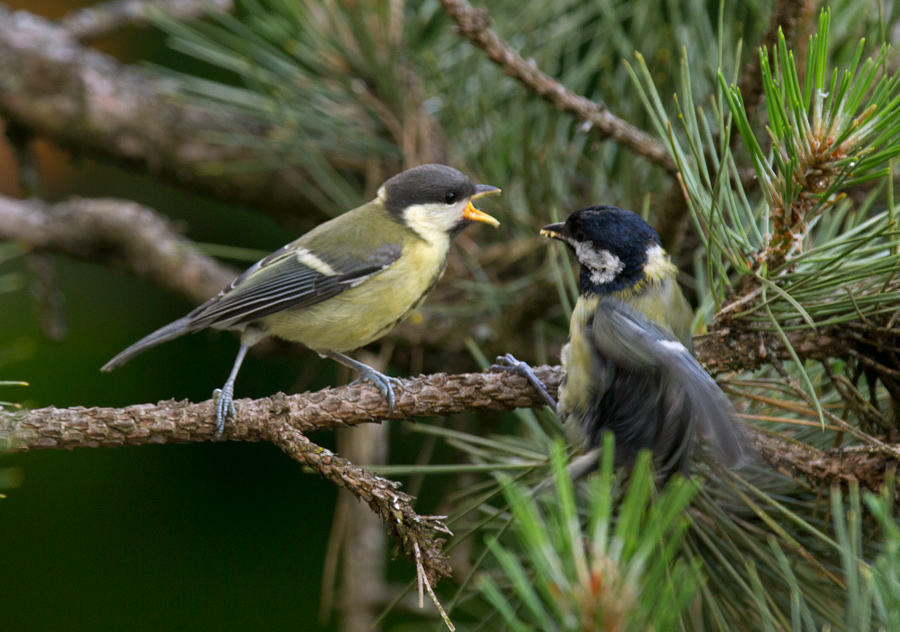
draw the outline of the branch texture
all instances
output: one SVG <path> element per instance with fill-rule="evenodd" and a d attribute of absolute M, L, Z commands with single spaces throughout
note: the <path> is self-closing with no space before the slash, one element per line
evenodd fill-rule
<path fill-rule="evenodd" d="M 595 102 L 576 94 L 539 69 L 533 59 L 526 61 L 517 51 L 502 40 L 490 27 L 490 18 L 486 9 L 475 9 L 465 0 L 440 0 L 441 4 L 457 25 L 460 34 L 481 50 L 508 75 L 521 83 L 560 110 L 569 113 L 598 131 L 600 135 L 631 149 L 672 174 L 677 173 L 677 166 L 663 143 L 609 112 L 604 104 Z"/>
<path fill-rule="evenodd" d="M 251 441 L 270 440 L 274 427 L 286 421 L 297 431 L 305 433 L 367 423 L 379 423 L 384 419 L 413 419 L 417 417 L 458 413 L 465 411 L 508 410 L 541 406 L 541 400 L 525 379 L 511 373 L 482 373 L 451 375 L 441 373 L 402 380 L 395 390 L 397 397 L 394 409 L 389 415 L 384 397 L 370 384 L 352 385 L 290 396 L 279 394 L 256 400 L 235 400 L 238 418 L 226 425 L 224 439 Z M 37 449 L 69 449 L 79 447 L 112 447 L 153 443 L 210 441 L 215 435 L 215 413 L 213 400 L 197 403 L 169 400 L 154 404 L 135 405 L 123 408 L 81 408 L 59 409 L 52 407 L 0 415 L 0 446 L 16 452 Z M 556 391 L 561 375 L 560 367 L 539 367 L 534 370 L 552 392 Z"/>
<path fill-rule="evenodd" d="M 222 108 L 206 109 L 185 102 L 176 95 L 177 83 L 119 63 L 109 56 L 82 46 L 65 27 L 25 12 L 11 13 L 0 5 L 0 114 L 37 134 L 96 156 L 118 159 L 164 179 L 229 202 L 243 202 L 274 210 L 295 209 L 303 198 L 294 183 L 301 174 L 288 165 L 280 170 L 250 170 L 238 173 L 202 175 L 211 165 L 246 160 L 255 155 L 251 149 L 212 142 L 211 135 L 219 133 L 265 136 L 267 127 Z"/>
<path fill-rule="evenodd" d="M 379 423 L 383 419 L 410 419 L 421 416 L 484 410 L 507 410 L 540 405 L 540 398 L 522 377 L 503 372 L 455 375 L 438 374 L 405 380 L 395 389 L 398 399 L 390 416 L 383 396 L 371 385 L 349 386 L 292 396 L 278 394 L 264 399 L 236 401 L 238 417 L 226 425 L 225 439 L 272 442 L 292 457 L 367 503 L 383 521 L 405 555 L 415 562 L 430 586 L 451 572 L 439 533 L 450 533 L 440 517 L 418 516 L 411 507 L 412 497 L 397 490 L 397 483 L 373 475 L 310 441 L 303 433 L 370 422 Z M 30 450 L 193 442 L 212 440 L 215 434 L 215 402 L 197 403 L 168 401 L 118 409 L 100 408 L 43 409 L 0 414 L 0 448 L 17 453 Z M 560 370 L 544 366 L 536 371 L 554 392 L 559 385 Z"/>

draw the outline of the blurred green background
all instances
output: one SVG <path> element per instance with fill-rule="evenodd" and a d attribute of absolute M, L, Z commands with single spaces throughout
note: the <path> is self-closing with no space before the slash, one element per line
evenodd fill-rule
<path fill-rule="evenodd" d="M 214 630 L 319 629 L 317 618 L 323 561 L 337 489 L 302 469 L 270 444 L 222 443 L 216 444 L 149 446 L 111 450 L 48 451 L 0 457 L 8 478 L 22 480 L 0 503 L 0 627 L 4 630 Z M 31 406 L 119 406 L 171 398 L 205 401 L 226 377 L 238 345 L 234 336 L 205 333 L 183 338 L 112 373 L 103 375 L 98 368 L 117 352 L 151 330 L 183 315 L 193 307 L 185 300 L 108 268 L 53 256 L 69 329 L 64 339 L 56 343 L 41 336 L 37 308 L 26 291 L 4 294 L 0 303 L 0 348 L 16 355 L 0 359 L 0 379 L 26 380 L 31 386 L 8 396 Z M 190 239 L 272 251 L 297 236 L 264 216 L 199 198 L 133 173 L 68 154 L 44 143 L 40 152 L 48 201 L 76 196 L 125 198 L 144 203 L 184 222 Z M 240 377 L 238 397 L 256 397 L 298 389 L 298 376 L 307 376 L 302 390 L 335 383 L 335 365 L 312 354 L 261 358 L 250 355 Z M 159 30 L 126 30 L 101 45 L 122 60 L 150 59 L 163 64 L 173 56 Z M 40 0 L 8 4 L 54 18 L 86 2 Z M 16 195 L 15 174 L 8 146 L 0 148 L 1 194 Z M 313 440 L 333 449 L 333 435 L 324 433 Z M 28 274 L 21 259 L 3 269 Z"/>

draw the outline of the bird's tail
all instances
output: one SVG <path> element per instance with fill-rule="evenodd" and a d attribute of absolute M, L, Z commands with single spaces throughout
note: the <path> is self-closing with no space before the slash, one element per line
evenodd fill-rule
<path fill-rule="evenodd" d="M 135 356 L 152 347 L 180 336 L 192 330 L 188 316 L 186 316 L 163 327 L 148 335 L 130 346 L 113 358 L 100 369 L 106 373 L 124 364 Z"/>

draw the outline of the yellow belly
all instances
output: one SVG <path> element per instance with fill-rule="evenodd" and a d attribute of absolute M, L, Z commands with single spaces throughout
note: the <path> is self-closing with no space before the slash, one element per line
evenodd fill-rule
<path fill-rule="evenodd" d="M 391 266 L 350 289 L 311 307 L 277 313 L 261 319 L 260 326 L 268 333 L 290 341 L 299 342 L 319 353 L 331 351 L 343 353 L 364 346 L 389 332 L 426 298 L 427 294 L 443 273 L 450 240 L 444 247 L 431 245 L 424 241 L 418 241 L 406 246 L 400 259 Z"/>

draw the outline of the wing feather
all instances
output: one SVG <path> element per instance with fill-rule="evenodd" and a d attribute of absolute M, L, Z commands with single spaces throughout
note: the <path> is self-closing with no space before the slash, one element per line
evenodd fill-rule
<path fill-rule="evenodd" d="M 608 300 L 599 302 L 591 325 L 592 343 L 600 356 L 619 369 L 618 381 L 606 393 L 628 400 L 635 400 L 634 393 L 651 394 L 642 401 L 629 401 L 634 413 L 628 417 L 642 417 L 644 421 L 630 428 L 632 433 L 648 433 L 655 424 L 657 435 L 653 442 L 654 452 L 664 457 L 660 469 L 687 465 L 683 461 L 690 452 L 694 429 L 711 443 L 721 461 L 732 467 L 749 460 L 750 452 L 740 432 L 734 408 L 719 387 L 684 345 L 641 313 L 619 301 Z"/>
<path fill-rule="evenodd" d="M 218 295 L 188 315 L 191 330 L 210 326 L 224 328 L 245 324 L 279 311 L 312 306 L 335 296 L 395 263 L 401 254 L 400 244 L 384 245 L 363 258 L 345 254 L 339 257 L 330 258 L 317 253 L 313 255 L 296 242 L 276 251 L 247 270 Z M 319 265 L 312 267 L 310 254 Z M 298 256 L 298 251 L 305 256 Z"/>

